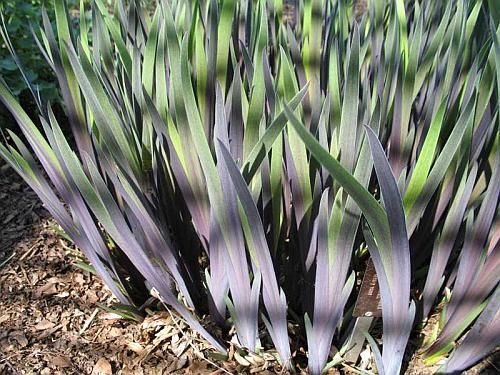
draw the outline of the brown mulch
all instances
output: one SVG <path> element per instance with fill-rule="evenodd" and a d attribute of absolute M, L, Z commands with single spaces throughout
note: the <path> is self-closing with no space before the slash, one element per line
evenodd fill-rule
<path fill-rule="evenodd" d="M 73 266 L 72 249 L 57 235 L 55 223 L 50 219 L 34 194 L 10 169 L 3 166 L 0 178 L 0 205 L 1 241 L 0 264 L 8 262 L 0 271 L 0 374 L 109 374 L 118 372 L 122 374 L 152 374 L 173 373 L 182 368 L 184 373 L 199 373 L 208 369 L 208 362 L 193 359 L 198 358 L 192 350 L 188 351 L 190 338 L 184 335 L 182 322 L 166 313 L 159 313 L 146 319 L 140 324 L 125 320 L 119 316 L 99 308 L 97 304 L 109 305 L 115 301 L 110 293 L 94 275 Z"/>
<path fill-rule="evenodd" d="M 253 365 L 231 349 L 229 362 L 210 358 L 211 348 L 176 315 L 168 311 L 151 312 L 141 323 L 124 319 L 118 314 L 102 308 L 118 302 L 96 276 L 75 266 L 75 249 L 58 234 L 56 223 L 49 216 L 36 196 L 24 182 L 0 160 L 0 295 L 0 374 L 104 374 L 227 374 L 246 373 L 273 374 L 276 363 L 272 355 L 256 358 Z"/>
<path fill-rule="evenodd" d="M 28 243 L 22 244 L 23 239 L 29 236 L 34 229 L 34 224 L 39 223 L 41 219 L 48 216 L 46 211 L 42 207 L 41 203 L 35 194 L 14 171 L 4 164 L 0 157 L 0 266 L 12 256 L 15 249 Z"/>
<path fill-rule="evenodd" d="M 271 354 L 266 353 L 261 357 L 242 357 L 232 347 L 229 352 L 230 360 L 224 361 L 210 357 L 210 345 L 205 342 L 179 318 L 169 311 L 152 312 L 141 322 L 128 321 L 115 313 L 105 310 L 99 306 L 111 306 L 117 302 L 108 290 L 96 276 L 75 266 L 75 249 L 57 233 L 57 226 L 44 209 L 36 196 L 10 168 L 0 159 L 0 295 L 0 374 L 89 374 L 93 375 L 128 374 L 133 375 L 152 374 L 270 374 L 281 373 Z M 499 373 L 491 357 L 466 373 L 491 375 Z M 430 374 L 429 369 L 423 366 L 418 356 L 414 355 L 407 369 L 406 374 Z M 341 374 L 337 369 L 331 369 L 328 374 Z M 351 373 L 346 366 L 341 373 Z"/>

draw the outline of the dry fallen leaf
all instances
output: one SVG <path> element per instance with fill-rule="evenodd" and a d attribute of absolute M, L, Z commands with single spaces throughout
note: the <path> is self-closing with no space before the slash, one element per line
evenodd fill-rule
<path fill-rule="evenodd" d="M 171 348 L 171 349 L 176 356 L 179 357 L 183 354 L 188 347 L 189 343 L 188 341 L 182 341 L 176 345 L 172 345 Z"/>
<path fill-rule="evenodd" d="M 112 369 L 111 364 L 104 358 L 100 358 L 94 366 L 91 374 L 94 375 L 112 375 Z"/>
<path fill-rule="evenodd" d="M 67 368 L 71 366 L 71 362 L 69 358 L 66 356 L 55 356 L 51 358 L 51 362 L 52 364 L 61 368 Z"/>
<path fill-rule="evenodd" d="M 36 331 L 40 331 L 50 329 L 54 327 L 55 325 L 55 324 L 45 319 L 44 319 L 34 326 L 34 328 Z"/>
<path fill-rule="evenodd" d="M 249 366 L 250 366 L 250 362 L 248 361 L 243 357 L 236 351 L 234 354 L 234 357 L 239 364 L 246 367 Z"/>
<path fill-rule="evenodd" d="M 108 335 L 111 337 L 119 337 L 123 335 L 122 329 L 116 327 L 112 327 L 109 332 Z"/>
<path fill-rule="evenodd" d="M 57 287 L 56 286 L 56 282 L 52 281 L 49 281 L 44 285 L 38 288 L 35 293 L 37 295 L 35 296 L 48 295 L 53 295 L 58 293 Z"/>
<path fill-rule="evenodd" d="M 248 353 L 244 358 L 246 360 L 251 364 L 255 366 L 260 366 L 265 363 L 265 360 L 261 357 L 256 354 L 252 353 Z"/>
<path fill-rule="evenodd" d="M 360 353 L 360 356 L 361 360 L 359 366 L 362 369 L 367 369 L 371 361 L 372 356 L 371 355 L 370 347 L 367 345 L 365 349 Z"/>
<path fill-rule="evenodd" d="M 15 331 L 9 334 L 10 338 L 16 341 L 22 349 L 28 345 L 28 341 L 26 337 L 22 331 Z"/>
<path fill-rule="evenodd" d="M 189 365 L 188 368 L 186 368 L 184 373 L 189 375 L 202 374 L 206 374 L 207 372 L 207 363 L 205 362 L 199 361 L 195 361 Z"/>
<path fill-rule="evenodd" d="M 55 332 L 62 328 L 62 325 L 58 325 L 48 329 L 44 330 L 37 336 L 38 340 L 41 340 L 51 335 Z"/>
<path fill-rule="evenodd" d="M 74 274 L 73 278 L 75 282 L 81 285 L 84 285 L 86 281 L 85 280 L 84 276 L 80 273 L 75 273 L 77 274 Z"/>
<path fill-rule="evenodd" d="M 154 345 L 158 345 L 162 342 L 168 339 L 173 336 L 174 336 L 175 332 L 172 326 L 165 326 L 165 327 L 161 329 L 157 334 L 156 332 L 153 342 Z"/>
<path fill-rule="evenodd" d="M 186 356 L 182 356 L 182 357 L 174 359 L 173 357 L 172 360 L 170 364 L 166 370 L 166 373 L 171 373 L 178 370 L 182 369 L 187 363 L 187 358 Z"/>
<path fill-rule="evenodd" d="M 141 354 L 143 353 L 144 349 L 144 348 L 141 344 L 134 342 L 129 342 L 127 345 L 130 350 L 140 355 Z"/>
<path fill-rule="evenodd" d="M 104 320 L 117 320 L 122 318 L 121 316 L 115 313 L 111 313 L 112 312 L 108 313 L 102 313 L 99 315 L 99 319 Z"/>

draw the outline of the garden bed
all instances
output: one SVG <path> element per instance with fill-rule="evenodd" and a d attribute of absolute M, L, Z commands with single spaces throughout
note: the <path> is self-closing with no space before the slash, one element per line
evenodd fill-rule
<path fill-rule="evenodd" d="M 11 169 L 1 162 L 0 180 L 0 264 L 5 263 L 0 270 L 0 292 L 3 297 L 0 301 L 0 374 L 200 374 L 247 373 L 270 374 L 279 373 L 280 369 L 274 361 L 265 361 L 256 365 L 244 366 L 239 358 L 234 358 L 230 361 L 222 362 L 209 357 L 210 347 L 175 314 L 168 311 L 154 313 L 140 323 L 125 319 L 100 307 L 111 305 L 117 301 L 95 275 L 74 266 L 74 249 L 57 232 L 55 222 L 49 217 L 36 196 Z M 491 356 L 469 371 L 468 375 L 478 374 L 491 375 L 498 374 L 500 370 Z M 413 355 L 406 371 L 407 374 L 429 374 L 429 369 L 425 368 L 417 355 Z M 329 374 L 350 373 L 349 366 L 331 370 Z M 272 358 L 270 354 L 263 359 Z"/>
<path fill-rule="evenodd" d="M 97 304 L 108 305 L 115 301 L 110 292 L 95 276 L 74 266 L 71 247 L 56 233 L 54 220 L 50 219 L 33 192 L 9 169 L 2 164 L 0 191 L 1 203 L 0 264 L 6 263 L 0 271 L 0 290 L 3 296 L 0 302 L 0 374 L 109 374 L 113 373 L 130 374 L 182 373 L 186 374 L 213 373 L 217 368 L 199 358 L 204 347 L 184 325 L 182 321 L 166 312 L 157 313 L 139 324 L 102 309 Z"/>

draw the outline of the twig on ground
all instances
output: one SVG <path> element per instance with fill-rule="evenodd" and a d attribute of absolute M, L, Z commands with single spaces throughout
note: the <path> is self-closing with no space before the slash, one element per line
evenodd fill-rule
<path fill-rule="evenodd" d="M 202 360 L 203 360 L 215 367 L 219 370 L 227 374 L 231 375 L 231 373 L 223 368 L 217 365 L 217 364 L 200 354 L 198 348 L 195 347 L 192 342 L 192 338 L 191 336 L 188 342 L 189 346 L 192 348 L 195 355 Z M 171 317 L 174 323 L 182 335 L 187 338 L 187 336 L 182 329 L 178 324 L 175 319 L 171 311 L 165 303 L 164 304 L 164 305 Z M 179 317 L 179 319 L 183 319 L 181 318 Z"/>
<path fill-rule="evenodd" d="M 86 331 L 94 319 L 99 311 L 99 308 L 96 308 L 91 315 L 85 322 L 79 333 L 81 335 Z"/>
<path fill-rule="evenodd" d="M 31 258 L 35 252 L 35 251 L 38 247 L 39 242 L 37 241 L 35 244 L 30 247 L 27 251 L 23 253 L 19 259 L 19 261 L 21 261 L 27 258 Z"/>

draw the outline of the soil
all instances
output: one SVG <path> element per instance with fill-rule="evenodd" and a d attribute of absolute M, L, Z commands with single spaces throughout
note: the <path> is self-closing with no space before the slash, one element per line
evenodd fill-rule
<path fill-rule="evenodd" d="M 273 374 L 282 372 L 269 352 L 260 357 L 242 357 L 231 346 L 228 360 L 215 359 L 208 344 L 204 341 L 171 311 L 152 312 L 141 322 L 124 319 L 117 313 L 104 308 L 117 302 L 108 290 L 95 275 L 75 266 L 79 252 L 59 235 L 57 225 L 49 216 L 36 196 L 13 171 L 0 160 L 0 294 L 0 374 L 90 374 L 94 375 L 127 374 Z M 499 375 L 500 370 L 491 356 L 466 374 Z M 418 355 L 414 355 L 407 368 L 406 374 L 431 374 L 430 368 L 424 368 Z M 351 373 L 347 365 L 342 370 L 330 369 L 329 374 Z"/>

